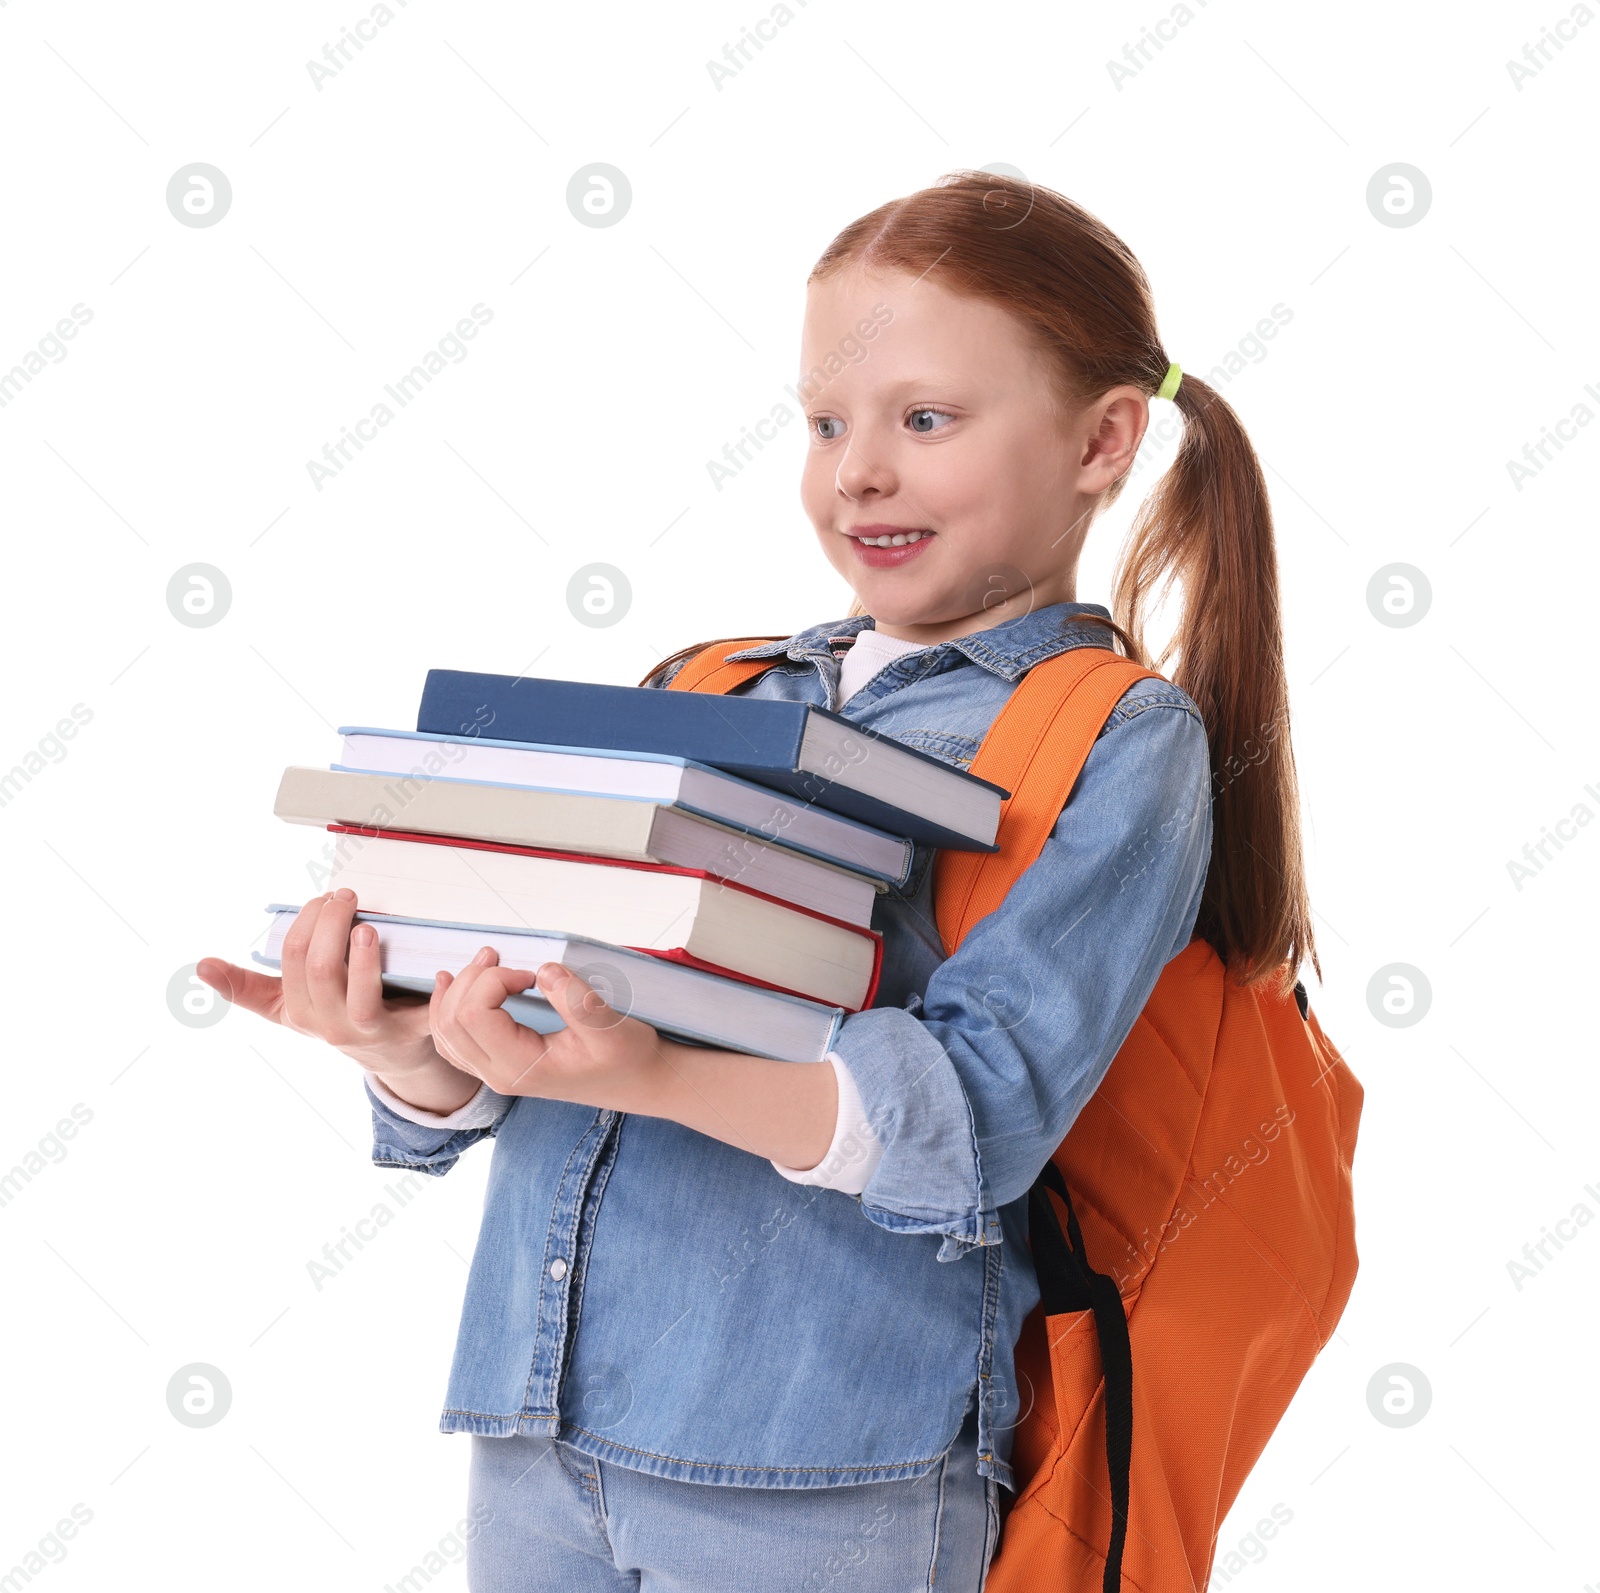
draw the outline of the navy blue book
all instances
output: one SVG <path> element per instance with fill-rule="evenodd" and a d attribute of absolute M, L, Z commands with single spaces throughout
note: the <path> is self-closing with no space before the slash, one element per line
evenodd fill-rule
<path fill-rule="evenodd" d="M 941 847 L 992 852 L 1005 789 L 811 704 L 449 670 L 429 670 L 416 725 L 420 734 L 480 736 L 554 749 L 624 752 L 682 757 L 717 768 L 883 830 Z"/>

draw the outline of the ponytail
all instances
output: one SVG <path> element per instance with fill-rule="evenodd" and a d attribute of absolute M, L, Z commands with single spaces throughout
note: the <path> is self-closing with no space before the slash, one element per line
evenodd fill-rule
<path fill-rule="evenodd" d="M 1154 662 L 1158 669 L 1177 656 L 1171 679 L 1196 703 L 1207 731 L 1212 777 L 1212 853 L 1195 932 L 1211 945 L 1241 984 L 1278 974 L 1288 984 L 1306 958 L 1318 970 L 1300 839 L 1298 790 L 1290 737 L 1276 557 L 1271 513 L 1261 466 L 1235 411 L 1207 383 L 1185 374 L 1174 401 L 1186 423 L 1177 459 L 1136 514 L 1114 581 L 1113 613 L 1143 653 L 1143 624 L 1152 601 L 1176 580 L 1181 594 L 1181 614 L 1172 642 Z"/>

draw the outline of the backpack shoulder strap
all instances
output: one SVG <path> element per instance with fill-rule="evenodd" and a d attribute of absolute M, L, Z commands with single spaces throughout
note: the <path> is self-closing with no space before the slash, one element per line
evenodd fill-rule
<path fill-rule="evenodd" d="M 1002 805 L 995 853 L 941 850 L 936 866 L 935 915 L 946 952 L 952 954 L 976 922 L 998 907 L 1012 884 L 1037 857 L 1056 824 L 1102 726 L 1122 695 L 1139 679 L 1162 677 L 1107 648 L 1076 647 L 1034 666 L 1020 682 L 990 728 L 969 770 L 1013 793 Z"/>
<path fill-rule="evenodd" d="M 778 661 L 770 658 L 731 661 L 726 655 L 778 639 L 771 637 L 726 640 L 712 644 L 687 660 L 669 684 L 667 689 L 700 691 L 715 694 L 725 694 L 752 677 L 762 673 Z"/>

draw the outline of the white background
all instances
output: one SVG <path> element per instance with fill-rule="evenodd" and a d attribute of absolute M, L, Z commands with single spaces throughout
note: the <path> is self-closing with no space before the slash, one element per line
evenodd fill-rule
<path fill-rule="evenodd" d="M 1152 276 L 1167 350 L 1202 376 L 1281 303 L 1293 319 L 1225 390 L 1265 461 L 1277 519 L 1298 749 L 1325 983 L 1312 998 L 1368 1092 L 1357 1161 L 1361 1272 L 1350 1307 L 1223 1530 L 1224 1552 L 1278 1503 L 1293 1519 L 1228 1588 L 1570 1588 L 1600 1581 L 1594 1514 L 1598 1223 L 1517 1289 L 1506 1264 L 1579 1202 L 1600 1215 L 1591 971 L 1599 826 L 1587 827 L 1517 890 L 1506 864 L 1600 786 L 1589 661 L 1598 426 L 1585 428 L 1519 489 L 1506 465 L 1597 386 L 1593 133 L 1600 27 L 1590 23 L 1519 89 L 1505 65 L 1569 9 L 1549 4 L 1278 6 L 1214 0 L 1120 88 L 1106 68 L 1167 6 L 808 5 L 720 89 L 706 66 L 765 6 L 553 8 L 413 0 L 320 89 L 306 64 L 368 11 L 338 4 L 77 6 L 0 3 L 1 371 L 83 304 L 93 320 L 0 410 L 7 567 L 1 767 L 21 760 L 79 703 L 93 718 L 3 807 L 9 992 L 0 1171 L 22 1161 L 77 1104 L 93 1118 L 0 1208 L 6 1384 L 0 1575 L 79 1503 L 93 1518 L 38 1578 L 46 1588 L 381 1588 L 405 1575 L 463 1514 L 467 1441 L 435 1432 L 487 1156 L 428 1186 L 320 1292 L 306 1264 L 385 1195 L 353 1066 L 241 1012 L 194 1030 L 168 1013 L 168 981 L 204 954 L 246 961 L 268 900 L 305 898 L 314 836 L 270 815 L 281 767 L 331 759 L 336 724 L 410 725 L 428 666 L 633 682 L 663 653 L 702 637 L 790 632 L 848 607 L 798 508 L 799 426 L 718 490 L 705 467 L 794 382 L 805 273 L 836 230 L 956 167 L 1006 162 L 1083 203 L 1130 243 Z M 494 313 L 467 351 L 320 491 L 306 467 L 478 303 Z M 223 1370 L 234 1402 L 220 1424 L 195 1431 L 167 1413 L 168 1378 L 195 1361 Z M 215 227 L 180 226 L 164 202 L 169 178 L 199 160 L 227 174 L 233 207 Z M 580 226 L 565 204 L 568 179 L 595 161 L 627 174 L 633 207 L 613 228 Z M 609 629 L 580 625 L 564 597 L 572 573 L 597 560 L 626 572 L 632 608 Z M 1414 227 L 1380 226 L 1364 198 L 1372 174 L 1397 161 L 1427 174 L 1433 206 Z M 1420 624 L 1393 629 L 1368 611 L 1367 581 L 1394 561 L 1425 572 L 1433 604 Z M 173 572 L 198 561 L 226 573 L 232 607 L 213 627 L 180 625 L 165 602 Z M 1368 979 L 1394 961 L 1423 970 L 1433 1001 L 1421 1023 L 1386 1028 L 1368 1010 Z M 1433 1389 L 1427 1417 L 1397 1430 L 1369 1414 L 1368 1380 L 1396 1361 L 1421 1369 Z M 1079 596 L 1100 600 L 1133 491 L 1092 537 Z"/>

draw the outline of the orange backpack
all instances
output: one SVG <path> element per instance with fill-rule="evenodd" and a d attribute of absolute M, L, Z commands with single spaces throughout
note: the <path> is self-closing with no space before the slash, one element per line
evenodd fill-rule
<path fill-rule="evenodd" d="M 1123 1585 L 1150 1593 L 1195 1593 L 1207 1585 L 1221 1521 L 1345 1306 L 1356 1273 L 1351 1168 L 1363 1090 L 1310 1013 L 1301 984 L 1290 994 L 1234 983 L 1211 948 L 1198 938 L 1170 962 L 1100 1085 L 1030 1192 L 1030 1241 L 1042 1293 L 1015 1350 L 1023 1408 L 1011 1457 L 1019 1488 L 985 1586 L 990 1593 L 1112 1593 Z M 947 955 L 1003 897 L 1048 839 L 1107 716 L 1133 681 L 1154 674 L 1103 648 L 1077 647 L 1032 667 L 994 720 L 971 771 L 1006 788 L 995 854 L 943 851 L 936 858 L 935 913 Z M 671 683 L 675 688 L 724 693 L 772 666 L 774 659 L 724 661 L 757 641 L 720 642 L 691 657 Z M 1064 1232 L 1048 1189 L 1063 1203 Z"/>

